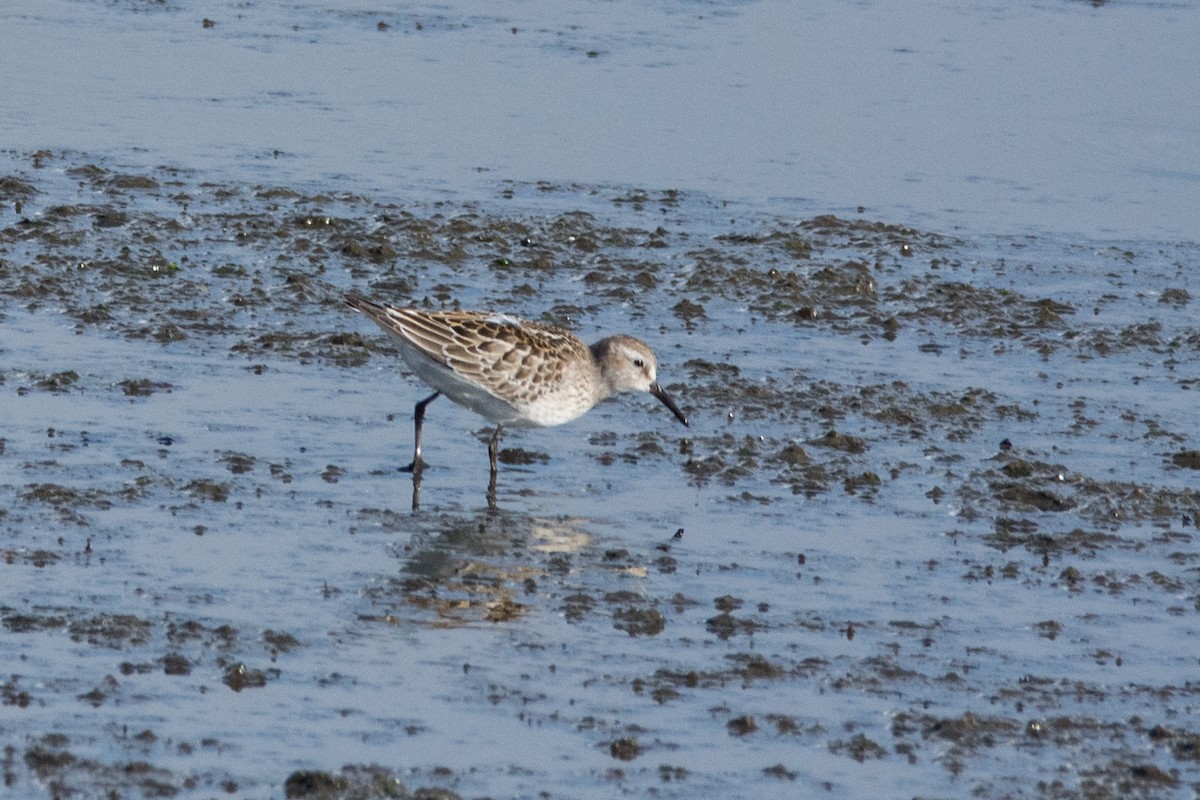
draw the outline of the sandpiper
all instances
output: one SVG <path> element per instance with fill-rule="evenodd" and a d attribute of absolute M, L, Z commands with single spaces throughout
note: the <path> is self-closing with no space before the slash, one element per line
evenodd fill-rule
<path fill-rule="evenodd" d="M 427 311 L 374 302 L 354 293 L 344 297 L 347 306 L 366 315 L 398 340 L 403 361 L 418 376 L 436 391 L 416 404 L 414 458 L 408 470 L 419 473 L 422 467 L 421 438 L 425 408 L 441 394 L 497 424 L 488 446 L 491 481 L 488 494 L 494 497 L 497 449 L 502 427 L 539 427 L 559 425 L 578 418 L 602 400 L 622 392 L 648 392 L 657 398 L 686 426 L 687 418 L 657 381 L 655 353 L 642 341 L 623 334 L 602 339 L 590 347 L 569 331 L 553 325 L 527 321 L 501 314 L 466 311 Z"/>

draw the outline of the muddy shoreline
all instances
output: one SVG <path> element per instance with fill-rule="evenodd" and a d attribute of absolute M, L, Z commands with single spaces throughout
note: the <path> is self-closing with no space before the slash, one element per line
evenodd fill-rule
<path fill-rule="evenodd" d="M 167 167 L 133 171 L 78 153 L 42 150 L 0 180 L 0 447 L 1 661 L 5 784 L 20 797 L 308 797 L 606 796 L 606 792 L 778 796 L 817 791 L 857 797 L 881 782 L 903 795 L 1002 797 L 1190 797 L 1200 785 L 1194 633 L 1200 603 L 1195 395 L 1200 383 L 1194 244 L 952 236 L 867 218 L 780 219 L 671 189 L 501 183 L 478 203 L 379 201 L 333 186 L 318 194 Z M 349 289 L 400 304 L 494 309 L 594 333 L 640 330 L 660 352 L 660 380 L 699 425 L 678 431 L 665 410 L 635 403 L 608 405 L 586 426 L 505 440 L 498 512 L 482 509 L 482 421 L 447 411 L 437 420 L 440 451 L 414 516 L 402 474 L 411 405 L 423 389 L 403 374 L 390 342 L 340 306 Z M 553 735 L 547 761 L 514 743 L 522 729 L 534 748 Z M 267 742 L 270 726 L 291 729 L 279 744 Z"/>

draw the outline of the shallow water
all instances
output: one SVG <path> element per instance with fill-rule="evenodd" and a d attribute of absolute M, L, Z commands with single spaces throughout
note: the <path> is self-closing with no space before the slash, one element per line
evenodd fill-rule
<path fill-rule="evenodd" d="M 815 4 L 785 26 L 774 3 L 417 9 L 379 29 L 376 11 L 127 3 L 6 5 L 30 80 L 3 93 L 0 201 L 0 692 L 5 784 L 11 796 L 386 796 L 435 787 L 464 797 L 759 796 L 1193 797 L 1199 785 L 1195 621 L 1200 602 L 1195 394 L 1200 385 L 1197 254 L 1186 202 L 1196 157 L 1166 133 L 1200 126 L 1152 99 L 1179 86 L 1191 49 L 1170 46 L 1196 19 L 1192 4 L 921 5 L 934 27 L 870 4 Z M 565 427 L 506 435 L 497 512 L 486 509 L 485 424 L 443 399 L 429 408 L 421 511 L 410 512 L 411 406 L 424 395 L 381 332 L 338 302 L 350 288 L 396 302 L 490 308 L 569 324 L 587 339 L 627 329 L 657 348 L 662 381 L 693 419 L 685 430 L 651 397 L 621 397 Z M 1032 51 L 1076 62 L 1114 30 L 1154 30 L 1163 58 L 1136 60 L 1131 37 L 1084 64 L 1097 83 L 1133 61 L 1157 79 L 1103 102 L 1140 111 L 1135 134 L 1067 108 L 1040 126 L 1028 120 L 1063 88 L 987 71 L 989 64 L 1036 71 Z M 793 70 L 836 51 L 871 62 L 824 72 L 824 101 L 781 108 L 756 59 Z M 963 149 L 934 147 L 933 85 L 936 73 L 962 79 Z M 813 107 L 840 111 L 812 129 L 827 169 L 772 143 Z M 1087 155 L 1042 146 L 1088 134 L 1108 141 L 1121 166 L 1078 175 Z M 919 163 L 898 178 L 848 129 L 866 123 Z M 137 44 L 162 70 L 127 67 L 109 48 Z M 588 114 L 528 97 L 560 96 L 587 88 Z M 1022 30 L 1074 44 L 1043 52 Z M 37 85 L 58 86 L 60 103 L 33 103 Z M 868 59 L 885 51 L 910 67 L 912 76 Z M 408 80 L 347 82 L 388 67 Z M 44 59 L 49 37 L 77 60 Z M 1013 127 L 982 125 L 989 107 Z M 1005 160 L 999 139 L 1031 159 Z M 698 82 L 715 89 L 688 110 Z"/>
<path fill-rule="evenodd" d="M 413 199 L 450 194 L 475 201 L 504 180 L 645 186 L 695 191 L 788 214 L 849 213 L 864 205 L 875 218 L 932 229 L 1017 234 L 1031 230 L 1099 237 L 1196 238 L 1194 209 L 1200 170 L 1200 106 L 1190 101 L 1199 67 L 1200 5 L 1192 1 L 1092 3 L 1073 0 L 992 4 L 947 0 L 903 4 L 836 0 L 690 3 L 586 2 L 563 7 L 543 3 L 409 4 L 400 12 L 350 4 L 149 3 L 13 0 L 0 9 L 0 68 L 15 77 L 0 96 L 0 143 L 20 151 L 60 147 L 113 155 L 130 164 L 190 166 L 212 175 Z"/>

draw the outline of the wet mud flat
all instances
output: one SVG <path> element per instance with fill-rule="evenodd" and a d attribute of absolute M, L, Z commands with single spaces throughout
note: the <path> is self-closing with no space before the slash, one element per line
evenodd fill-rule
<path fill-rule="evenodd" d="M 1194 243 L 1098 242 L 926 232 L 863 216 L 795 219 L 670 189 L 507 183 L 475 202 L 367 198 L 348 189 L 239 184 L 176 168 L 129 170 L 78 153 L 6 153 L 0 176 L 0 730 L 5 788 L 16 797 L 416 797 L 805 796 L 1020 797 L 1193 797 L 1200 786 L 1197 516 L 1200 512 L 1198 248 Z M 430 408 L 421 512 L 410 512 L 411 405 L 428 392 L 403 373 L 391 342 L 340 303 L 349 289 L 402 305 L 483 308 L 564 324 L 589 338 L 624 330 L 646 338 L 660 355 L 660 380 L 694 421 L 685 431 L 663 409 L 633 398 L 605 404 L 575 424 L 505 438 L 497 510 L 484 507 L 486 423 L 450 406 Z"/>

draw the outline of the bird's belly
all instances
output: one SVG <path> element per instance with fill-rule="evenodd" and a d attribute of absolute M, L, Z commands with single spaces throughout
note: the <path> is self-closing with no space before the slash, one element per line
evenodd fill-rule
<path fill-rule="evenodd" d="M 528 427 L 548 427 L 560 425 L 578 418 L 591 409 L 591 404 L 584 399 L 560 394 L 544 395 L 537 400 L 522 407 L 521 412 L 524 422 L 519 424 Z"/>
<path fill-rule="evenodd" d="M 406 342 L 401 341 L 401 355 L 408 366 L 423 381 L 455 402 L 495 423 L 510 427 L 546 427 L 558 425 L 576 419 L 588 410 L 591 404 L 583 397 L 569 390 L 543 394 L 533 401 L 515 400 L 511 402 L 496 395 L 477 383 L 464 377 L 445 365 L 433 360 Z"/>

